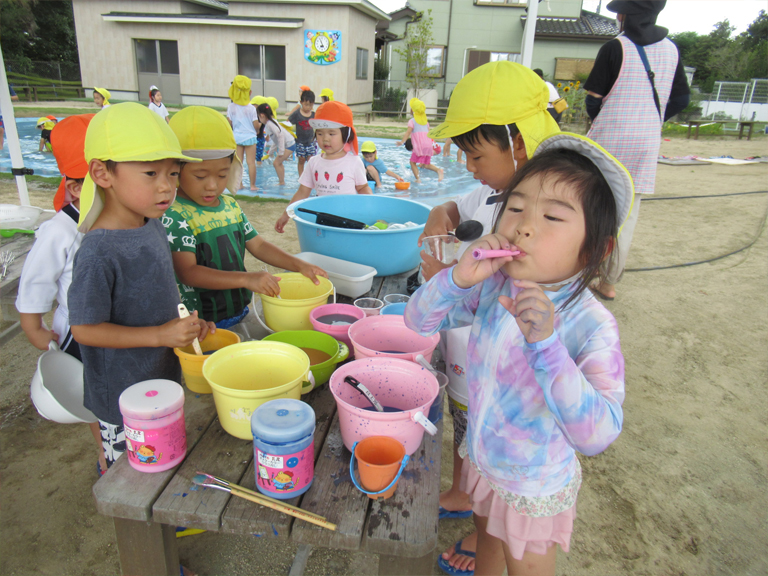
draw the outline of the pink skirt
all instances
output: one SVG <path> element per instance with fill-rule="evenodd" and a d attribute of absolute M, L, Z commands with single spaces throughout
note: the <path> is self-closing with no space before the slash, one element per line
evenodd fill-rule
<path fill-rule="evenodd" d="M 519 514 L 512 508 L 495 492 L 484 478 L 473 468 L 468 458 L 464 458 L 460 489 L 470 495 L 473 512 L 478 515 L 487 518 L 487 532 L 506 543 L 515 559 L 522 560 L 525 551 L 545 556 L 549 547 L 559 544 L 564 552 L 568 552 L 573 525 L 576 515 L 576 505 L 565 511 L 551 517 L 530 517 Z"/>
<path fill-rule="evenodd" d="M 431 155 L 420 156 L 413 152 L 410 159 L 411 163 L 428 165 L 431 164 Z"/>

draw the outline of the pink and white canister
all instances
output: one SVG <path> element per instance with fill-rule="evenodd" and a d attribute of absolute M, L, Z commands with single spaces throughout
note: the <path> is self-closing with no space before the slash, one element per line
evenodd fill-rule
<path fill-rule="evenodd" d="M 126 450 L 130 465 L 137 470 L 144 472 L 161 472 L 177 466 L 185 457 L 187 448 L 185 424 L 183 407 L 185 398 L 182 386 L 173 381 L 157 379 L 142 382 L 132 385 L 120 395 L 119 406 L 123 417 L 126 442 Z"/>

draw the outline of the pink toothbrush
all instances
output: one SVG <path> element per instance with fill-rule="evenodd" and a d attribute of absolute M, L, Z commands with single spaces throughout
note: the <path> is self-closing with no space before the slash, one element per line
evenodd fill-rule
<path fill-rule="evenodd" d="M 473 250 L 472 255 L 475 260 L 481 260 L 493 258 L 497 258 L 509 256 L 514 256 L 520 254 L 520 250 L 491 250 L 478 248 Z"/>

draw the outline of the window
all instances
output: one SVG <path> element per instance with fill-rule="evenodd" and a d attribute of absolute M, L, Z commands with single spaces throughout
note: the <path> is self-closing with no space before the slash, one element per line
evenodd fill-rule
<path fill-rule="evenodd" d="M 285 81 L 286 74 L 285 51 L 285 46 L 261 45 L 245 45 L 237 44 L 238 58 L 238 74 L 245 76 L 254 80 L 262 80 L 262 65 L 265 80 L 280 81 Z"/>
<path fill-rule="evenodd" d="M 178 48 L 176 41 L 159 41 L 161 68 L 161 73 L 166 74 L 179 74 Z"/>
<path fill-rule="evenodd" d="M 428 75 L 436 77 L 442 77 L 443 75 L 445 47 L 439 46 L 437 47 L 429 47 L 427 54 L 427 63 Z"/>
<path fill-rule="evenodd" d="M 497 52 L 472 50 L 469 52 L 467 64 L 467 73 L 484 64 L 489 62 L 502 61 L 520 62 L 521 55 L 519 53 Z"/>
<path fill-rule="evenodd" d="M 237 44 L 238 58 L 238 74 L 253 79 L 261 79 L 261 45 L 241 45 Z"/>
<path fill-rule="evenodd" d="M 286 77 L 286 69 L 285 46 L 280 46 L 264 45 L 264 54 L 265 80 L 285 81 Z"/>
<path fill-rule="evenodd" d="M 179 75 L 178 46 L 176 41 L 151 40 L 143 39 L 134 39 L 137 62 L 138 72 L 146 74 L 168 74 Z"/>
<path fill-rule="evenodd" d="M 149 40 L 135 39 L 135 45 L 137 58 L 138 72 L 141 73 L 147 73 L 158 74 L 158 67 L 156 45 L 156 40 Z"/>
<path fill-rule="evenodd" d="M 356 79 L 367 80 L 368 76 L 368 72 L 369 50 L 361 48 L 357 48 L 356 63 Z"/>

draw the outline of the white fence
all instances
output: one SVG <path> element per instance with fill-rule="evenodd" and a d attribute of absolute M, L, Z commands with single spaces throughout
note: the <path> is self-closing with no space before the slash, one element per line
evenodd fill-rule
<path fill-rule="evenodd" d="M 734 119 L 747 120 L 768 121 L 768 79 L 754 79 L 748 82 L 717 82 L 711 95 L 701 102 L 702 110 L 702 117 L 710 117 L 714 119 L 716 116 L 729 117 Z"/>

